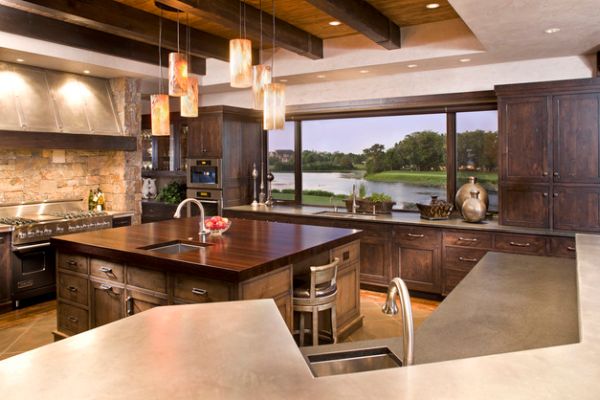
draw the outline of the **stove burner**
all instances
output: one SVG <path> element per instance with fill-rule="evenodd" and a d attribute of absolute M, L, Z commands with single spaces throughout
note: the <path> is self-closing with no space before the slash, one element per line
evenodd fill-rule
<path fill-rule="evenodd" d="M 52 214 L 53 215 L 61 218 L 70 219 L 76 219 L 94 217 L 102 216 L 106 216 L 108 214 L 104 211 L 97 211 L 93 210 L 89 211 L 82 211 L 79 210 L 75 211 L 71 211 Z"/>
<path fill-rule="evenodd" d="M 0 224 L 19 226 L 31 224 L 38 222 L 32 219 L 31 219 L 20 217 L 0 217 Z"/>

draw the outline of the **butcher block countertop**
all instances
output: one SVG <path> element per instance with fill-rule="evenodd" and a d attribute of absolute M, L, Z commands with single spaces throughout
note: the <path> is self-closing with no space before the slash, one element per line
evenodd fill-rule
<path fill-rule="evenodd" d="M 292 263 L 298 259 L 306 257 L 358 239 L 360 235 L 360 230 L 322 227 L 233 219 L 231 228 L 220 236 L 209 235 L 204 238 L 199 237 L 199 217 L 191 217 L 138 225 L 53 237 L 50 242 L 61 251 L 82 253 L 115 261 L 135 264 L 178 272 L 201 273 L 204 277 L 233 282 L 240 282 Z M 147 250 L 149 246 L 176 241 L 181 241 L 202 246 L 202 250 L 173 254 L 162 254 Z"/>

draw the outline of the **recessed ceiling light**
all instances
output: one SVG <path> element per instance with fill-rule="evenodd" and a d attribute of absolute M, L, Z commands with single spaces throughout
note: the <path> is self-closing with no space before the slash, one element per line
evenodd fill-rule
<path fill-rule="evenodd" d="M 90 70 L 86 70 L 88 69 L 82 71 L 84 72 L 82 73 L 86 74 L 90 74 Z"/>
<path fill-rule="evenodd" d="M 331 22 L 330 20 L 329 25 L 333 26 L 337 26 L 341 25 L 341 22 L 336 20 L 332 21 Z"/>
<path fill-rule="evenodd" d="M 466 63 L 471 61 L 471 59 L 469 58 L 463 58 L 459 60 L 462 63 Z"/>
<path fill-rule="evenodd" d="M 280 82 L 284 83 L 288 82 L 288 79 L 279 79 Z"/>
<path fill-rule="evenodd" d="M 410 64 L 406 66 L 409 68 L 415 68 L 419 65 L 415 64 Z"/>
<path fill-rule="evenodd" d="M 550 34 L 556 33 L 560 31 L 560 28 L 550 28 L 545 30 L 545 33 Z"/>
<path fill-rule="evenodd" d="M 21 58 L 17 58 L 16 61 L 20 63 L 24 62 L 25 60 Z"/>
<path fill-rule="evenodd" d="M 426 5 L 426 8 L 429 9 L 435 9 L 440 7 L 440 4 L 438 3 L 430 3 Z"/>
<path fill-rule="evenodd" d="M 325 75 L 317 75 L 316 77 L 320 79 L 322 79 L 326 77 Z"/>
<path fill-rule="evenodd" d="M 364 74 L 370 73 L 369 72 L 369 70 L 360 70 L 359 73 Z"/>

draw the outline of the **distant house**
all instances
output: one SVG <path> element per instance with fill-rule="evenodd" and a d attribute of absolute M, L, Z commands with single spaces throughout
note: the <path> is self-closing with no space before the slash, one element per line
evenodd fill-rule
<path fill-rule="evenodd" d="M 269 152 L 269 158 L 274 158 L 283 163 L 288 163 L 292 161 L 294 157 L 294 151 L 292 150 L 283 150 L 279 149 L 274 151 Z"/>

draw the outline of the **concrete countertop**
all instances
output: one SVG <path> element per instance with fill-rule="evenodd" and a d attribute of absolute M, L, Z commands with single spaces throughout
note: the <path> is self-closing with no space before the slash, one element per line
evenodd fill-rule
<path fill-rule="evenodd" d="M 161 307 L 100 327 L 0 362 L 0 393 L 7 399 L 54 399 L 58 398 L 115 399 L 249 399 L 316 399 L 345 398 L 352 399 L 395 398 L 420 400 L 433 398 L 456 399 L 597 399 L 600 392 L 600 296 L 600 269 L 596 267 L 600 254 L 600 236 L 577 235 L 577 272 L 579 328 L 580 342 L 572 344 L 375 371 L 318 378 L 313 378 L 273 301 L 267 300 Z M 440 345 L 444 344 L 444 332 L 439 332 Z"/>
<path fill-rule="evenodd" d="M 390 214 L 378 214 L 374 216 L 369 214 L 344 215 L 340 210 L 340 215 L 332 216 L 329 214 L 322 214 L 322 212 L 333 212 L 332 208 L 319 207 L 315 206 L 298 206 L 276 205 L 272 207 L 253 207 L 249 205 L 230 207 L 224 209 L 225 214 L 232 212 L 231 216 L 239 216 L 234 213 L 257 213 L 261 214 L 290 216 L 361 222 L 366 222 L 411 225 L 416 225 L 428 227 L 438 227 L 452 229 L 459 229 L 514 233 L 559 236 L 571 237 L 576 236 L 574 232 L 545 229 L 530 228 L 500 225 L 496 216 L 492 219 L 488 219 L 480 223 L 469 223 L 459 218 L 454 218 L 446 220 L 429 220 L 420 218 L 420 214 L 415 212 L 409 212 L 395 211 Z"/>

